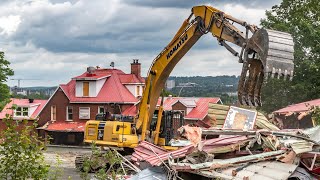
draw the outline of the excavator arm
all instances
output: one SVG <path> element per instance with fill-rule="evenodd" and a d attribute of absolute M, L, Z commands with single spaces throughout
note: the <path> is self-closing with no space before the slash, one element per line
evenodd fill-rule
<path fill-rule="evenodd" d="M 158 99 L 167 79 L 175 66 L 181 59 L 198 40 L 204 34 L 210 33 L 217 38 L 218 42 L 228 50 L 235 56 L 239 57 L 239 62 L 244 64 L 239 81 L 238 92 L 239 103 L 254 106 L 261 105 L 260 96 L 260 90 L 264 79 L 268 77 L 291 78 L 293 74 L 293 42 L 290 35 L 282 32 L 259 29 L 256 26 L 250 25 L 243 21 L 237 19 L 219 10 L 209 6 L 196 6 L 192 8 L 192 13 L 184 22 L 172 40 L 154 60 L 149 70 L 143 95 L 140 103 L 136 128 L 139 129 L 142 127 L 141 141 L 145 139 L 150 118 L 151 119 L 156 107 Z M 230 42 L 242 48 L 240 54 L 225 42 Z M 239 30 L 234 24 L 235 23 L 245 28 L 245 33 Z M 249 38 L 249 34 L 253 35 Z"/>

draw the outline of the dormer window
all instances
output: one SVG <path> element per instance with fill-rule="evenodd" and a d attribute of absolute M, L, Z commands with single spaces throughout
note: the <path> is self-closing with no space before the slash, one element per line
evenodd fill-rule
<path fill-rule="evenodd" d="M 135 96 L 140 96 L 140 86 L 136 86 L 136 93 L 137 95 Z"/>
<path fill-rule="evenodd" d="M 15 116 L 28 116 L 29 108 L 27 107 L 17 107 L 17 109 L 15 111 Z"/>
<path fill-rule="evenodd" d="M 89 95 L 89 82 L 83 82 L 83 95 L 84 97 L 88 97 Z"/>

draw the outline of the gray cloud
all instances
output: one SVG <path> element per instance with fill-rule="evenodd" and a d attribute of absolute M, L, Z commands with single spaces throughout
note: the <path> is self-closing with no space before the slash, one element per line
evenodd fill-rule
<path fill-rule="evenodd" d="M 188 1 L 184 4 L 178 4 L 183 1 L 177 1 L 176 5 L 172 8 L 164 2 L 171 3 L 167 1 L 161 1 L 157 4 L 149 4 L 153 1 L 142 4 L 137 1 L 103 0 L 41 0 L 24 3 L 17 1 L 7 2 L 5 6 L 0 4 L 0 19 L 5 18 L 19 17 L 19 25 L 9 33 L 1 33 L 2 28 L 6 28 L 0 24 L 0 36 L 6 45 L 2 45 L 0 49 L 6 52 L 7 59 L 11 61 L 16 78 L 34 78 L 43 80 L 23 82 L 23 86 L 42 85 L 52 86 L 68 82 L 72 76 L 76 76 L 84 72 L 87 66 L 94 66 L 109 67 L 110 61 L 115 61 L 116 67 L 126 72 L 130 71 L 129 65 L 133 58 L 139 58 L 142 64 L 142 75 L 145 76 L 152 61 L 168 43 L 174 35 L 185 18 L 189 16 L 193 1 Z M 208 34 L 201 38 L 197 44 L 190 50 L 173 71 L 172 75 L 179 76 L 202 75 L 239 75 L 241 66 L 237 64 L 237 59 L 222 47 L 219 47 L 215 38 Z M 219 0 L 218 8 L 238 18 L 255 24 L 259 23 L 260 18 L 264 17 L 265 8 L 272 8 L 270 6 L 259 9 L 246 7 L 240 4 L 226 4 Z M 16 85 L 16 81 L 9 81 L 9 85 Z M 262 4 L 266 2 L 257 1 Z"/>
<path fill-rule="evenodd" d="M 148 2 L 143 6 L 136 7 L 131 5 L 136 1 L 129 1 L 125 4 L 116 0 L 110 1 L 91 0 L 89 4 L 86 0 L 81 0 L 69 2 L 65 0 L 54 0 L 53 3 L 31 3 L 26 5 L 22 8 L 23 14 L 21 14 L 21 22 L 17 31 L 11 36 L 11 40 L 22 46 L 30 42 L 39 47 L 55 52 L 80 52 L 113 53 L 138 52 L 161 50 L 171 39 L 182 22 L 190 14 L 190 9 L 178 9 L 166 8 L 155 9 L 147 6 Z M 213 42 L 203 41 L 203 43 L 194 48 L 205 48 Z M 146 1 L 149 2 L 160 2 L 164 4 L 170 1 Z M 241 9 L 239 14 L 235 14 L 235 16 L 243 14 L 245 9 Z M 194 1 L 187 1 L 188 8 L 192 6 L 188 4 Z M 154 4 L 154 7 L 162 7 L 162 5 Z M 179 0 L 175 6 L 180 6 Z M 238 7 L 228 6 L 235 9 Z M 139 4 L 140 0 L 135 2 Z"/>
<path fill-rule="evenodd" d="M 145 1 L 137 0 L 124 0 L 125 3 L 141 6 L 155 7 L 155 8 L 159 7 L 172 8 L 189 8 L 193 6 L 208 4 L 210 4 L 214 6 L 219 6 L 223 4 L 243 5 L 244 6 L 252 8 L 261 8 L 270 7 L 274 5 L 278 4 L 282 1 L 280 0 L 268 0 L 270 1 L 262 0 L 227 0 L 229 1 L 221 0 L 196 0 L 198 1 L 190 0 L 174 0 L 176 1 L 168 0 L 149 0 Z"/>

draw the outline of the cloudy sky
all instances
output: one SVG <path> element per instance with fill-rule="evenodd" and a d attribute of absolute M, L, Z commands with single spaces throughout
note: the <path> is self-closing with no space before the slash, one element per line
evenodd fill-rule
<path fill-rule="evenodd" d="M 139 59 L 142 64 L 142 75 L 145 76 L 152 61 L 171 39 L 185 18 L 189 16 L 192 6 L 206 4 L 213 6 L 235 17 L 246 21 L 251 24 L 259 25 L 260 19 L 265 17 L 265 10 L 270 9 L 273 5 L 278 4 L 281 0 L 154 0 L 0 0 L 0 50 L 5 52 L 6 56 L 15 72 L 14 78 L 37 79 L 21 81 L 21 86 L 54 86 L 68 82 L 71 78 L 84 72 L 88 66 L 109 67 L 110 62 L 114 61 L 117 68 L 129 73 L 131 59 Z M 233 57 L 228 51 L 218 45 L 215 39 L 208 34 L 201 38 L 197 44 L 191 49 L 175 68 L 171 75 L 176 76 L 191 76 L 240 75 L 241 65 L 237 63 L 237 58 Z M 7 80 L 10 86 L 17 85 L 17 81 Z"/>

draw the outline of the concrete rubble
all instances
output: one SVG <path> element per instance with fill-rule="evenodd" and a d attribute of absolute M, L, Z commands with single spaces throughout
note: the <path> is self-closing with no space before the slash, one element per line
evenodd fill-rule
<path fill-rule="evenodd" d="M 209 178 L 230 179 L 272 179 L 276 180 L 292 178 L 301 179 L 320 179 L 320 135 L 320 126 L 305 130 L 297 129 L 280 129 L 271 123 L 260 113 L 256 113 L 256 116 L 250 120 L 245 118 L 245 110 L 239 115 L 232 116 L 228 123 L 232 125 L 233 122 L 239 123 L 236 127 L 241 127 L 241 122 L 249 124 L 248 121 L 254 122 L 254 127 L 250 129 L 229 129 L 225 128 L 221 120 L 226 117 L 230 110 L 229 106 L 219 105 L 209 105 L 209 110 L 208 114 L 217 126 L 208 128 L 187 125 L 179 128 L 178 133 L 177 141 L 190 141 L 190 143 L 181 143 L 185 145 L 173 151 L 169 151 L 146 141 L 141 142 L 134 150 L 132 156 L 132 160 L 135 164 L 145 168 L 158 167 L 162 167 L 167 173 L 167 179 L 179 179 L 186 173 Z"/>

